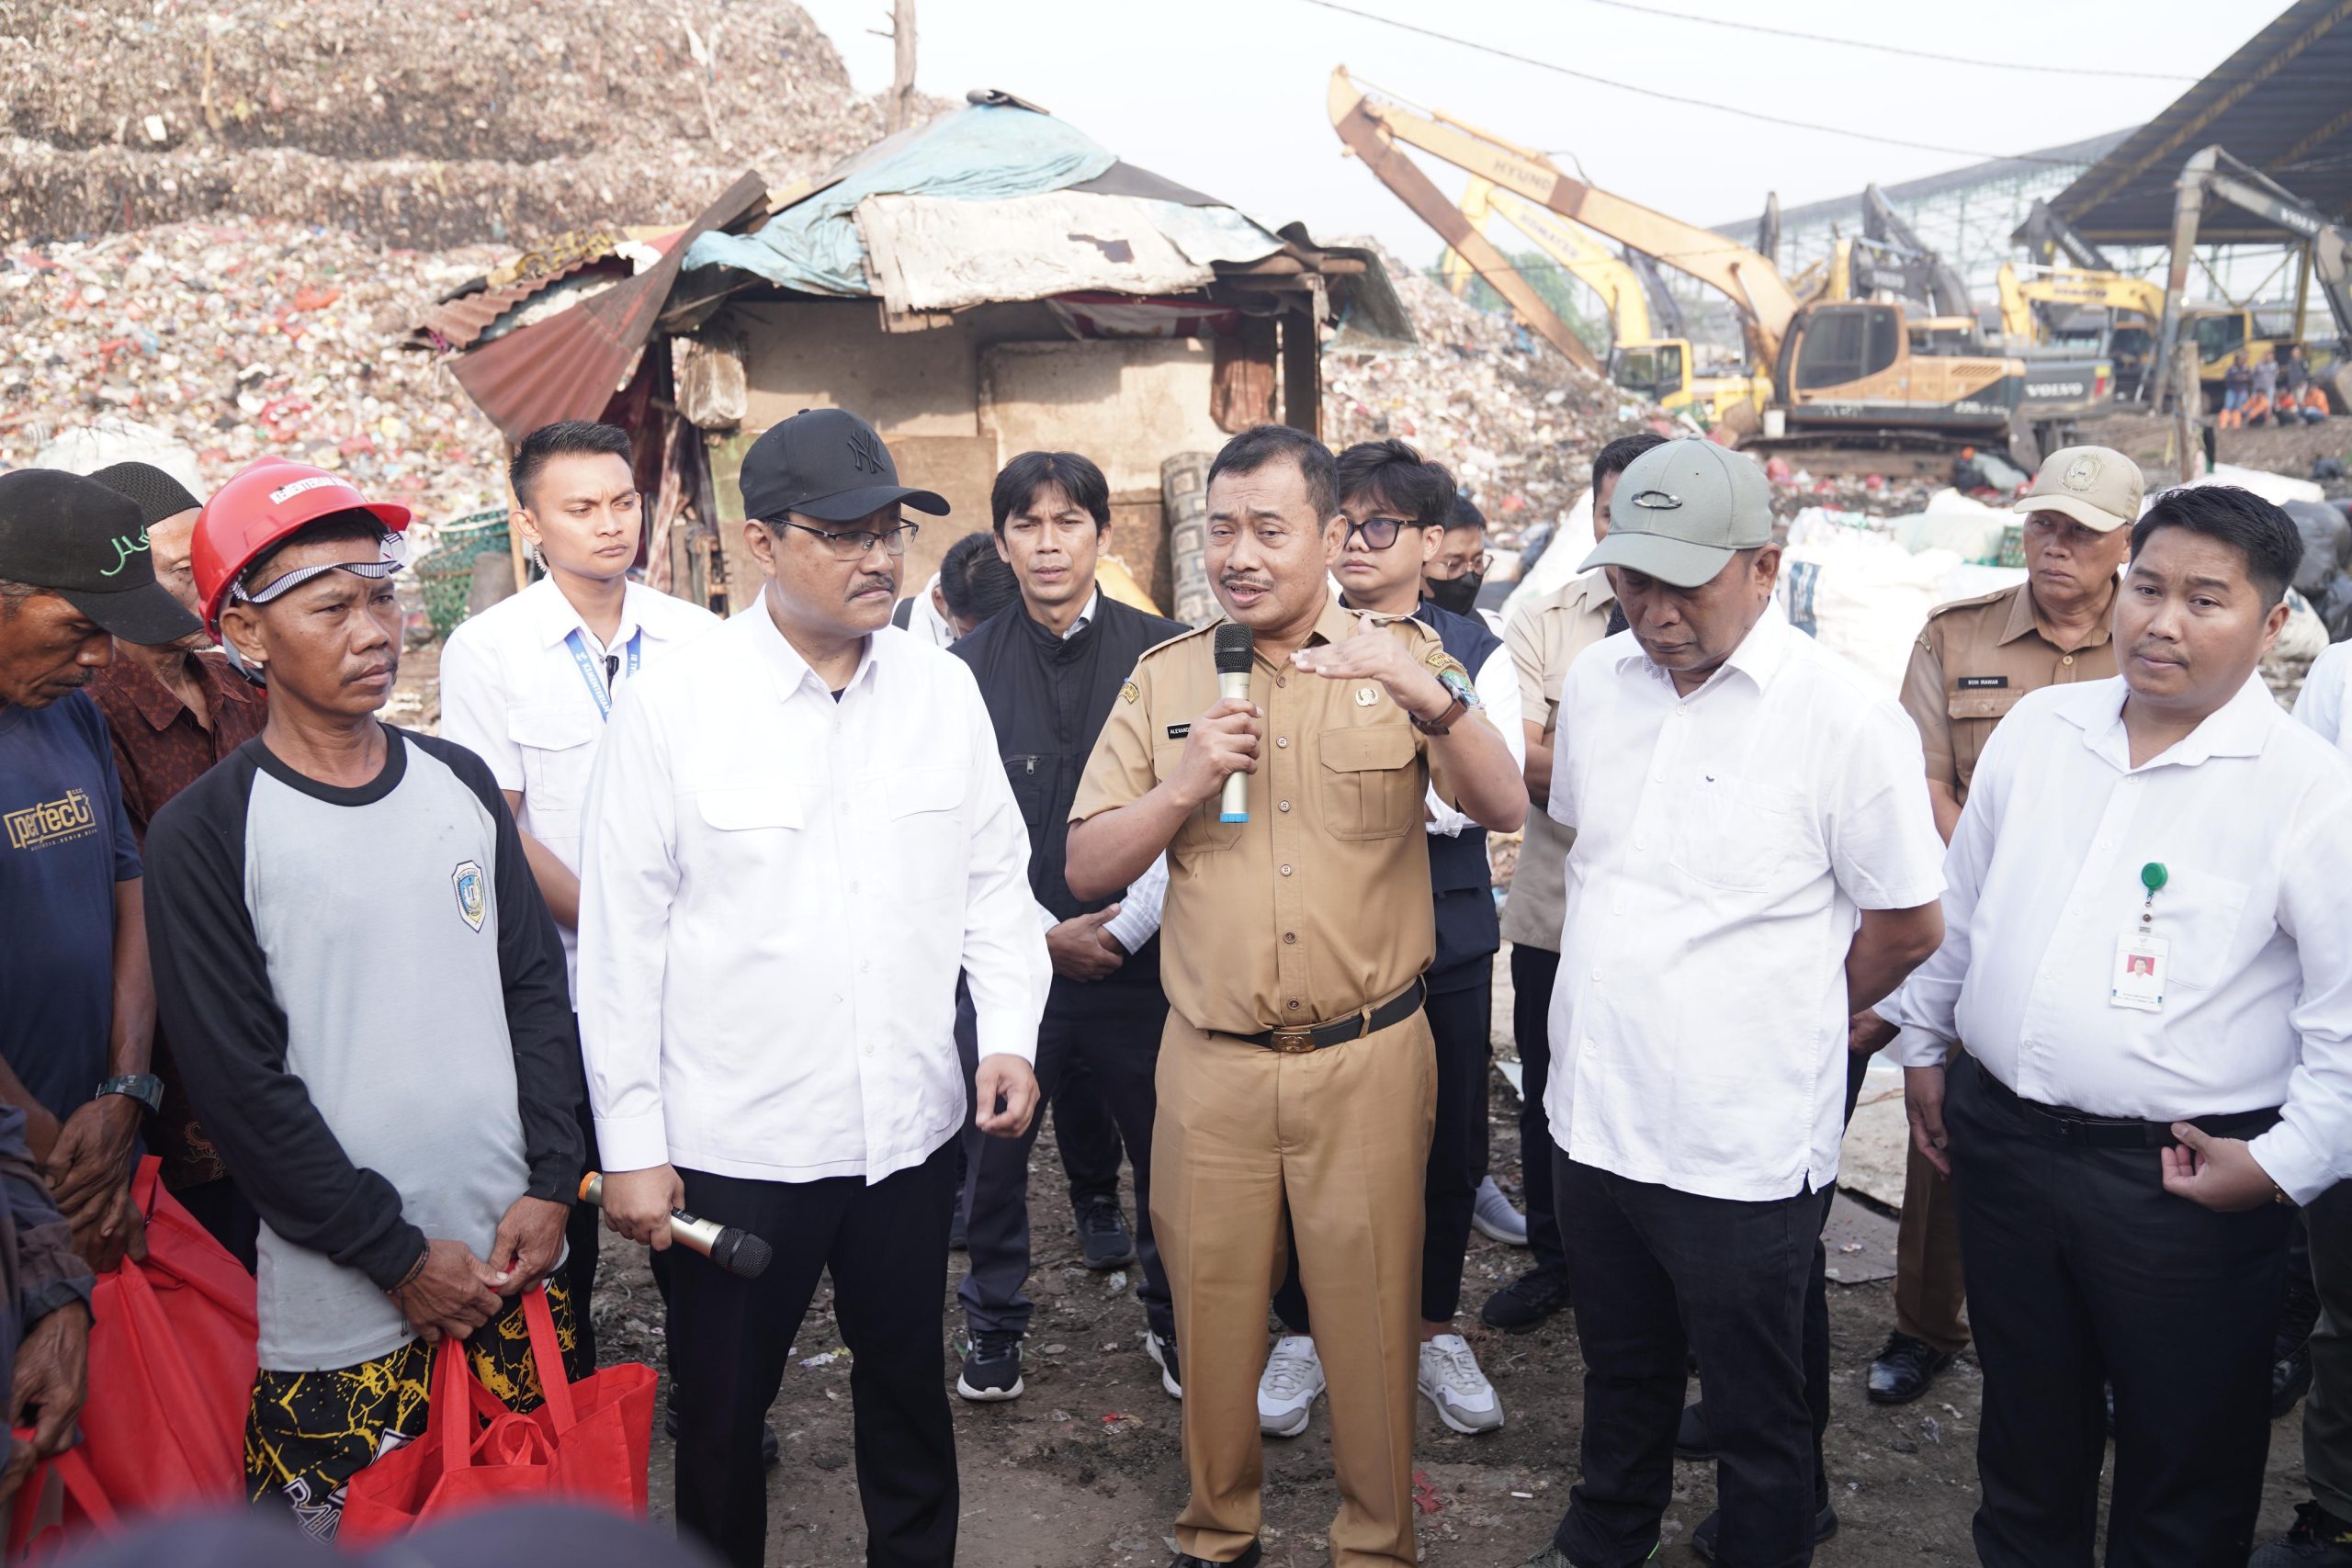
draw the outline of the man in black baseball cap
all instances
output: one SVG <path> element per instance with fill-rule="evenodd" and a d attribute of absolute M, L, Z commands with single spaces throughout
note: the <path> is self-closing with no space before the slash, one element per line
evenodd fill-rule
<path fill-rule="evenodd" d="M 946 515 L 949 503 L 936 492 L 899 485 L 894 459 L 871 425 L 852 412 L 837 409 L 805 409 L 760 435 L 746 455 L 740 476 L 746 517 L 758 521 L 775 520 L 795 512 L 817 522 L 852 523 L 903 503 L 932 515 Z"/>
<path fill-rule="evenodd" d="M 75 1251 L 102 1272 L 119 1261 L 136 1222 L 127 1201 L 130 1164 L 141 1112 L 160 1100 L 160 1085 L 149 1071 L 155 1008 L 141 905 L 142 871 L 100 711 L 81 689 L 113 659 L 113 637 L 142 644 L 167 643 L 199 630 L 199 623 L 156 581 L 139 503 L 95 480 L 49 469 L 0 474 L 0 1103 L 22 1108 L 26 1137 L 73 1228 Z"/>

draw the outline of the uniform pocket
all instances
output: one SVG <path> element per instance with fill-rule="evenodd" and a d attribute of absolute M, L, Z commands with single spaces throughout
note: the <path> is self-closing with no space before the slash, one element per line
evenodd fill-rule
<path fill-rule="evenodd" d="M 570 815 L 575 818 L 583 806 L 593 768 L 594 743 L 601 738 L 602 725 L 598 716 L 577 702 L 518 705 L 508 712 L 507 736 L 521 752 L 524 776 L 523 793 L 534 814 Z"/>
<path fill-rule="evenodd" d="M 1669 862 L 1675 868 L 1702 884 L 1729 890 L 1758 891 L 1811 879 L 1821 868 L 1821 857 L 1811 850 L 1816 835 L 1807 819 L 1804 796 L 1794 790 L 1756 782 L 1728 779 L 1677 792 L 1669 805 L 1673 824 Z"/>
<path fill-rule="evenodd" d="M 1370 840 L 1397 837 L 1410 831 L 1419 822 L 1421 772 L 1415 764 L 1419 751 L 1408 726 L 1399 722 L 1327 730 L 1317 739 L 1325 825 L 1333 837 L 1344 840 Z"/>
<path fill-rule="evenodd" d="M 1974 767 L 1995 727 L 2026 694 L 2022 689 L 1994 689 L 1949 692 L 1947 707 L 1956 775 L 1963 786 L 1971 780 Z"/>
<path fill-rule="evenodd" d="M 1056 759 L 1049 755 L 1006 756 L 1003 761 L 1011 791 L 1033 836 L 1042 827 Z"/>
<path fill-rule="evenodd" d="M 2247 884 L 2211 874 L 2193 866 L 2168 868 L 2166 884 L 2154 897 L 2154 934 L 2167 941 L 2166 962 L 2170 979 L 2185 989 L 2207 990 L 2232 970 L 2234 947 L 2251 890 Z"/>

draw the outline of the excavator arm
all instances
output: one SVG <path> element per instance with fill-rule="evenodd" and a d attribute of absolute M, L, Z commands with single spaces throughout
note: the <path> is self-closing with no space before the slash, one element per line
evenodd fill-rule
<path fill-rule="evenodd" d="M 2026 247 L 2034 261 L 2044 267 L 2053 266 L 2061 254 L 2073 268 L 2087 272 L 2112 273 L 2117 270 L 2108 256 L 2097 245 L 2081 236 L 2040 198 L 2031 201 L 2028 217 L 2012 237 Z"/>
<path fill-rule="evenodd" d="M 1862 197 L 1864 237 L 1895 253 L 1913 291 L 1935 316 L 1973 316 L 1974 308 L 1965 281 L 1951 265 L 1926 245 L 1893 207 L 1875 183 L 1866 185 Z"/>
<path fill-rule="evenodd" d="M 1397 148 L 1399 143 L 1419 149 L 1626 246 L 1720 290 L 1744 312 L 1755 364 L 1773 365 L 1798 305 L 1774 265 L 1755 252 L 1710 231 L 1668 217 L 1572 178 L 1542 157 L 1456 120 L 1417 114 L 1399 106 L 1370 100 L 1341 66 L 1332 73 L 1327 105 L 1333 128 L 1378 175 L 1444 234 L 1447 229 L 1417 203 L 1393 175 L 1400 165 L 1442 203 L 1432 186 Z M 1466 232 L 1470 226 L 1450 204 L 1443 205 L 1454 226 Z M 1476 254 L 1457 244 L 1476 263 Z"/>
<path fill-rule="evenodd" d="M 2180 335 L 2188 279 L 2204 202 L 2210 197 L 2231 203 L 2302 238 L 2309 248 L 2312 269 L 2341 337 L 2352 341 L 2352 232 L 2333 222 L 2273 181 L 2216 145 L 2202 149 L 2188 159 L 2178 178 L 2171 257 L 2164 296 L 2152 398 L 2160 404 L 2170 386 Z M 2352 390 L 2352 375 L 2340 366 L 2335 390 L 2340 398 Z"/>
<path fill-rule="evenodd" d="M 1615 341 L 1622 344 L 1646 342 L 1651 338 L 1651 324 L 1641 279 L 1628 264 L 1555 213 L 1474 176 L 1463 205 L 1466 213 L 1476 206 L 1501 217 L 1523 233 L 1570 275 L 1600 296 L 1610 312 Z"/>

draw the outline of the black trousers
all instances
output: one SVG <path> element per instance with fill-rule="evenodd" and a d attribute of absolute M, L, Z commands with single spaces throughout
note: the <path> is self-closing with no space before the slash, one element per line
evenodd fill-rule
<path fill-rule="evenodd" d="M 1437 1076 L 1435 1119 L 1424 1180 L 1425 1225 L 1420 1274 L 1420 1314 L 1425 1322 L 1447 1323 L 1456 1316 L 1476 1193 L 1488 1168 L 1487 1076 L 1490 1059 L 1492 960 L 1449 971 L 1443 978 L 1449 988 L 1430 993 L 1423 1007 L 1434 1042 Z M 1309 1333 L 1310 1317 L 1294 1247 L 1283 1281 L 1272 1300 L 1277 1317 L 1293 1334 Z M 1459 981 L 1468 969 L 1476 972 L 1467 986 Z"/>
<path fill-rule="evenodd" d="M 760 1568 L 767 1539 L 767 1498 L 760 1432 L 821 1274 L 831 1273 L 838 1323 L 849 1352 L 857 1483 L 867 1531 L 867 1568 L 949 1568 L 956 1551 L 959 1495 L 939 1314 L 944 1291 L 955 1142 L 951 1139 L 922 1163 L 869 1186 L 859 1177 L 781 1184 L 681 1169 L 688 1212 L 760 1235 L 775 1251 L 771 1267 L 757 1280 L 736 1279 L 697 1255 L 671 1249 L 668 1349 L 679 1417 L 675 1493 L 678 1525 L 738 1568 Z"/>
<path fill-rule="evenodd" d="M 1142 1279 L 1137 1292 L 1151 1328 L 1167 1339 L 1174 1334 L 1173 1310 L 1149 1215 L 1150 1168 L 1159 1041 L 1168 1016 L 1165 998 L 1156 987 L 1080 984 L 1056 980 L 1040 1028 L 1035 1068 L 1042 1098 L 1052 1099 L 1071 1062 L 1084 1059 L 1133 1159 L 1136 1194 L 1135 1233 Z M 969 1269 L 957 1292 L 972 1332 L 1027 1332 L 1034 1305 L 1023 1291 L 1032 1262 L 1027 1168 L 1039 1127 L 1035 1121 L 1022 1139 L 984 1138 L 970 1162 L 966 1196 Z"/>
<path fill-rule="evenodd" d="M 2226 1215 L 2163 1191 L 2157 1149 L 2083 1149 L 2041 1137 L 1987 1089 L 1984 1067 L 1964 1056 L 1950 1071 L 1946 1116 L 1975 1352 L 1984 1374 L 1978 1456 L 1982 1499 L 1973 1529 L 1979 1560 L 1990 1568 L 2072 1568 L 2093 1562 L 2099 1475 L 2107 1447 L 2102 1383 L 2113 1384 L 2116 1452 L 2104 1562 L 2110 1568 L 2215 1568 L 2244 1563 L 2252 1547 L 2268 1445 L 2268 1371 L 2280 1301 L 2289 1210 L 2277 1203 Z"/>
<path fill-rule="evenodd" d="M 2303 1448 L 2306 1471 L 2315 1501 L 2335 1517 L 2352 1523 L 2352 1182 L 2333 1186 L 2301 1212 L 2309 1241 L 2309 1265 L 2320 1303 L 2320 1316 L 2309 1340 L 2313 1380 L 2303 1416 Z"/>
<path fill-rule="evenodd" d="M 1066 1176 L 1073 1208 L 1096 1200 L 1118 1200 L 1120 1168 L 1125 1151 L 1116 1122 L 1084 1052 L 1079 1052 L 1064 1065 L 1061 1083 L 1051 1102 L 1057 1150 Z"/>
<path fill-rule="evenodd" d="M 1822 1229 L 1833 1188 L 1761 1202 L 1706 1198 L 1627 1179 L 1556 1155 L 1554 1164 L 1556 1201 L 1586 1372 L 1581 1472 L 1554 1541 L 1577 1568 L 1630 1568 L 1652 1554 L 1673 1488 L 1673 1446 L 1687 1383 L 1687 1356 L 1695 1349 L 1704 1371 L 1706 1425 L 1718 1458 L 1721 1562 L 1727 1568 L 1800 1568 L 1812 1561 L 1814 1521 L 1823 1489 L 1815 1456 L 1816 1419 L 1806 1364 L 1814 1357 L 1813 1301 L 1822 1301 L 1818 1350 L 1826 1374 L 1826 1299 L 1818 1292 Z"/>
<path fill-rule="evenodd" d="M 567 1257 L 560 1272 L 572 1303 L 579 1363 L 593 1370 L 598 1363 L 593 1307 L 603 1230 L 602 1208 L 582 1201 L 574 1201 L 565 1227 Z M 583 1142 L 585 1170 L 602 1170 L 593 1111 L 583 1090 L 575 1114 Z M 666 1297 L 665 1272 L 657 1270 L 656 1278 Z"/>
<path fill-rule="evenodd" d="M 1514 943 L 1510 958 L 1514 993 L 1513 1028 L 1522 1071 L 1522 1095 L 1519 1114 L 1524 1199 L 1531 1252 L 1537 1267 L 1561 1270 L 1566 1266 L 1556 1211 L 1552 1170 L 1555 1146 L 1550 1134 L 1544 1102 L 1551 1056 L 1547 1018 L 1560 959 L 1558 952 Z"/>

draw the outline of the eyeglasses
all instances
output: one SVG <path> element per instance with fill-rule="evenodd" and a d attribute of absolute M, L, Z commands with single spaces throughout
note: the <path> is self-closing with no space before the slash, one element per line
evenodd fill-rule
<path fill-rule="evenodd" d="M 1425 525 L 1391 517 L 1376 516 L 1360 520 L 1347 520 L 1347 531 L 1343 542 L 1361 536 L 1367 547 L 1375 550 L 1386 549 L 1394 546 L 1402 529 Z"/>
<path fill-rule="evenodd" d="M 1494 558 L 1491 551 L 1483 551 L 1476 557 L 1464 562 L 1450 561 L 1442 558 L 1430 563 L 1430 570 L 1424 574 L 1432 581 L 1450 581 L 1461 576 L 1474 574 L 1484 576 L 1491 570 Z"/>
<path fill-rule="evenodd" d="M 380 537 L 377 561 L 326 563 L 292 569 L 257 589 L 249 587 L 242 579 L 232 587 L 232 599 L 257 605 L 268 604 L 329 571 L 344 571 L 364 579 L 379 581 L 393 576 L 408 564 L 409 553 L 404 533 L 388 532 Z"/>
<path fill-rule="evenodd" d="M 766 519 L 763 521 L 772 529 L 791 528 L 805 532 L 822 541 L 835 560 L 858 561 L 878 547 L 890 557 L 903 557 L 920 529 L 920 525 L 903 523 L 885 530 L 831 531 L 784 519 Z"/>

